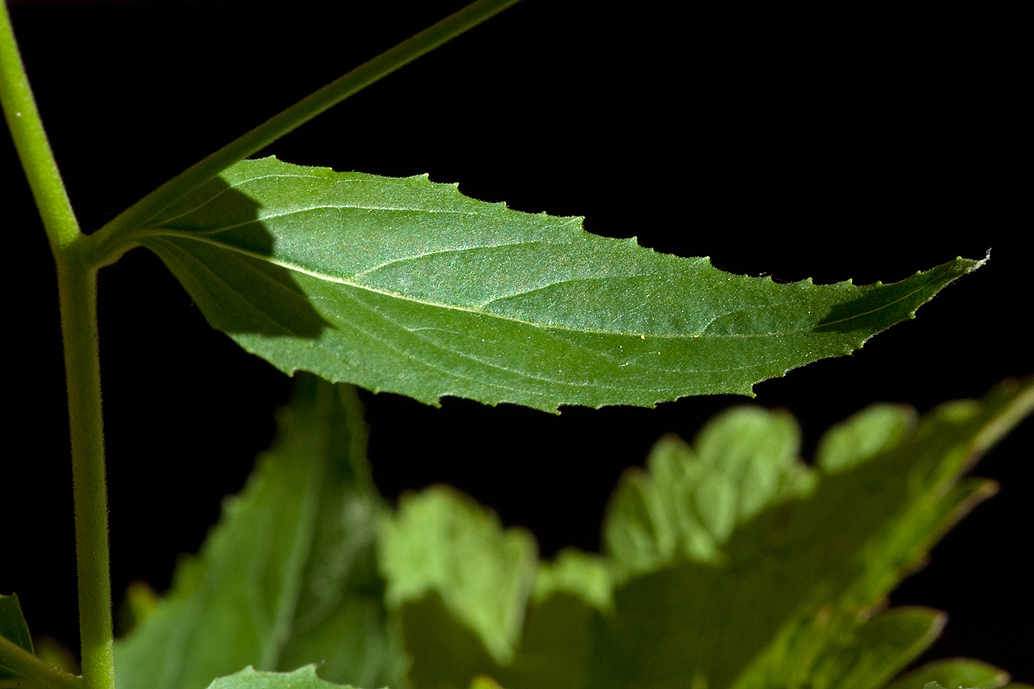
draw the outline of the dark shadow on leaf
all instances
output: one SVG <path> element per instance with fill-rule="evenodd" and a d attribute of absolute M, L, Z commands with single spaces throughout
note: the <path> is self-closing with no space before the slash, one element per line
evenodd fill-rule
<path fill-rule="evenodd" d="M 405 603 L 402 608 L 402 626 L 407 651 L 414 660 L 408 675 L 414 686 L 437 687 L 467 687 L 472 678 L 479 674 L 496 674 L 498 667 L 476 633 L 452 614 L 437 591 L 432 591 L 415 601 Z"/>
<path fill-rule="evenodd" d="M 833 306 L 830 311 L 814 328 L 814 332 L 863 333 L 878 332 L 904 320 L 910 319 L 917 308 L 930 299 L 941 289 L 959 275 L 951 264 L 946 264 L 921 274 L 917 274 L 898 282 L 886 285 L 877 284 L 859 288 L 862 294 L 854 300 Z"/>
<path fill-rule="evenodd" d="M 146 237 L 141 243 L 156 253 L 187 290 L 212 326 L 230 334 L 258 334 L 271 337 L 292 337 L 315 339 L 330 325 L 316 310 L 291 271 L 269 260 L 274 255 L 275 239 L 259 218 L 260 203 L 230 187 L 222 178 L 215 178 L 200 187 L 181 202 L 164 213 L 166 220 L 159 219 L 157 225 L 176 233 Z"/>

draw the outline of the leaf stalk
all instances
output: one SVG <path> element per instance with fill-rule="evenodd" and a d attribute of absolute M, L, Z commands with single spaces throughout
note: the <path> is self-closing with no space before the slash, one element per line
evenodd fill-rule
<path fill-rule="evenodd" d="M 82 689 L 82 679 L 52 666 L 4 637 L 0 635 L 0 664 L 26 679 L 31 687 L 41 686 L 50 689 Z M 5 687 L 4 683 L 0 679 L 0 687 Z M 13 683 L 9 686 L 26 686 Z"/>
<path fill-rule="evenodd" d="M 204 183 L 235 163 L 258 152 L 291 131 L 352 95 L 479 24 L 520 0 L 478 0 L 465 7 L 331 82 L 200 161 L 159 187 L 105 225 L 94 235 L 94 261 L 98 266 L 114 262 L 129 246 L 126 240 L 126 234 L 142 227 L 156 214 L 171 202 Z"/>

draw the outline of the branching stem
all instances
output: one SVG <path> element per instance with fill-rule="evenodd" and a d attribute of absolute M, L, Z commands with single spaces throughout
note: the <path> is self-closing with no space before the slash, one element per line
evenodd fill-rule
<path fill-rule="evenodd" d="M 17 150 L 38 207 L 57 266 L 71 433 L 83 678 L 82 689 L 114 689 L 113 644 L 106 490 L 96 305 L 96 271 L 114 260 L 132 244 L 125 234 L 140 227 L 166 205 L 344 99 L 489 18 L 519 0 L 479 0 L 325 86 L 167 182 L 89 238 L 80 231 L 41 120 L 14 37 L 5 2 L 0 0 L 0 101 Z"/>
<path fill-rule="evenodd" d="M 86 236 L 81 234 L 42 123 L 14 38 L 6 5 L 0 0 L 0 96 L 9 128 L 44 223 L 57 268 L 71 436 L 81 646 L 84 689 L 114 689 L 113 644 L 106 491 L 96 306 L 96 268 L 83 253 Z"/>

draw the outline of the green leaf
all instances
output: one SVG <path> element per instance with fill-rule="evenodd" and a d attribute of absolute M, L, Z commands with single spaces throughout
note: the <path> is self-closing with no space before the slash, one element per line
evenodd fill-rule
<path fill-rule="evenodd" d="M 633 469 L 627 472 L 612 501 L 611 518 L 605 527 L 604 539 L 619 567 L 630 572 L 651 572 L 681 556 L 695 560 L 722 562 L 721 547 L 736 527 L 756 516 L 763 508 L 807 491 L 815 478 L 796 458 L 799 431 L 795 420 L 787 413 L 772 413 L 761 409 L 744 407 L 707 425 L 697 439 L 697 453 L 673 435 L 658 443 L 648 461 L 648 475 Z"/>
<path fill-rule="evenodd" d="M 752 385 L 818 359 L 850 353 L 876 333 L 906 318 L 952 280 L 979 267 L 984 261 L 958 259 L 893 284 L 815 286 L 808 280 L 787 285 L 719 272 L 704 258 L 680 258 L 639 247 L 634 240 L 606 239 L 583 232 L 580 219 L 528 214 L 463 197 L 454 185 L 431 183 L 426 176 L 396 179 L 292 165 L 270 158 L 241 161 L 171 206 L 125 239 L 152 249 L 184 285 L 211 324 L 284 371 L 309 370 L 325 378 L 405 394 L 432 405 L 448 394 L 494 404 L 507 401 L 553 412 L 560 405 L 650 405 L 684 396 L 725 392 L 751 394 Z"/>
<path fill-rule="evenodd" d="M 479 676 L 491 677 L 507 688 L 561 689 L 580 685 L 592 647 L 591 627 L 600 617 L 594 605 L 606 605 L 612 584 L 604 562 L 572 551 L 536 571 L 535 546 L 529 534 L 518 528 L 503 529 L 494 513 L 452 489 L 439 486 L 403 498 L 397 514 L 383 525 L 380 562 L 389 585 L 388 599 L 401 621 L 406 650 L 413 660 L 407 677 L 413 688 L 465 689 Z"/>
<path fill-rule="evenodd" d="M 982 662 L 968 659 L 952 659 L 927 664 L 905 675 L 888 685 L 885 689 L 925 689 L 930 683 L 952 689 L 963 687 L 975 689 L 997 689 L 1008 684 L 1009 675 L 1000 669 Z"/>
<path fill-rule="evenodd" d="M 525 605 L 533 584 L 536 561 L 536 548 L 533 537 L 525 531 L 513 529 L 502 531 L 497 518 L 469 499 L 447 488 L 440 487 L 417 495 L 402 496 L 397 515 L 384 523 L 381 536 L 379 562 L 388 584 L 386 599 L 389 606 L 398 609 L 408 604 L 427 607 L 427 614 L 408 618 L 448 615 L 457 620 L 468 633 L 459 632 L 451 638 L 428 625 L 428 649 L 445 644 L 474 650 L 465 637 L 472 632 L 484 645 L 485 651 L 500 663 L 512 659 L 523 621 Z M 423 672 L 423 664 L 443 656 L 437 653 L 419 653 L 411 674 Z M 453 667 L 441 671 L 451 673 L 458 669 L 453 657 L 449 662 Z M 421 636 L 409 634 L 411 640 Z"/>
<path fill-rule="evenodd" d="M 29 629 L 23 615 L 17 594 L 5 595 L 0 594 L 0 635 L 15 643 L 16 645 L 30 653 L 34 652 L 33 646 Z M 0 677 L 4 677 L 2 666 L 0 668 Z"/>
<path fill-rule="evenodd" d="M 294 402 L 279 414 L 280 433 L 276 447 L 262 456 L 243 493 L 225 503 L 223 521 L 211 532 L 199 556 L 180 563 L 172 592 L 115 648 L 119 689 L 202 689 L 214 678 L 251 664 L 267 671 L 290 669 L 318 661 L 321 676 L 332 681 L 348 681 L 377 686 L 397 682 L 405 667 L 383 605 L 383 583 L 376 570 L 374 542 L 377 522 L 384 508 L 371 483 L 365 456 L 366 431 L 361 421 L 361 410 L 353 390 L 305 377 Z"/>
<path fill-rule="evenodd" d="M 332 684 L 321 679 L 317 676 L 313 665 L 309 665 L 288 673 L 260 672 L 249 666 L 233 675 L 217 679 L 208 685 L 208 689 L 357 689 L 349 685 Z"/>
<path fill-rule="evenodd" d="M 565 551 L 555 563 L 540 565 L 531 588 L 527 556 L 513 556 L 520 531 L 503 530 L 494 515 L 449 491 L 438 488 L 408 499 L 383 540 L 395 565 L 384 568 L 390 587 L 417 579 L 411 594 L 392 599 L 402 619 L 406 650 L 414 657 L 409 679 L 415 689 L 466 689 L 477 674 L 488 675 L 509 689 L 708 687 L 712 689 L 880 689 L 935 639 L 945 621 L 941 613 L 921 608 L 881 609 L 887 593 L 918 564 L 945 530 L 991 491 L 989 481 L 962 478 L 975 459 L 1034 408 L 1034 379 L 1001 385 L 982 400 L 947 403 L 919 419 L 909 408 L 880 404 L 831 429 L 820 442 L 814 469 L 797 460 L 799 431 L 788 414 L 741 407 L 720 415 L 705 427 L 692 445 L 667 437 L 652 452 L 645 471 L 628 471 L 615 493 L 605 527 L 606 558 Z M 936 673 L 891 689 L 904 689 L 947 677 Z M 473 563 L 486 563 L 484 581 L 472 581 Z M 519 635 L 511 625 L 522 604 L 526 607 Z M 954 685 L 983 686 L 975 679 L 958 675 Z M 434 575 L 418 575 L 423 561 Z M 492 652 L 504 639 L 508 653 Z"/>
<path fill-rule="evenodd" d="M 0 595 L 0 636 L 8 640 L 30 654 L 34 653 L 31 637 L 28 627 L 23 615 L 17 595 Z M 23 676 L 6 665 L 2 646 L 0 648 L 0 679 L 16 679 Z"/>
<path fill-rule="evenodd" d="M 785 458 L 786 432 L 774 413 L 765 433 L 757 433 L 756 410 L 733 411 L 713 421 L 692 448 L 682 446 L 678 460 L 663 445 L 650 461 L 648 474 L 620 492 L 605 532 L 667 533 L 674 546 L 663 550 L 653 571 L 643 572 L 617 548 L 617 564 L 633 575 L 614 592 L 618 623 L 611 627 L 592 686 L 666 687 L 665 677 L 706 677 L 708 687 L 767 687 L 766 679 L 800 662 L 800 654 L 788 654 L 794 630 L 820 627 L 827 621 L 854 620 L 854 630 L 833 623 L 828 643 L 840 644 L 840 635 L 863 633 L 859 626 L 892 588 L 922 561 L 932 544 L 964 513 L 994 491 L 989 481 L 960 478 L 975 458 L 1034 405 L 1034 380 L 993 390 L 982 402 L 967 401 L 945 404 L 914 425 L 907 409 L 883 406 L 865 411 L 834 430 L 822 440 L 813 483 L 804 467 L 789 471 Z M 716 553 L 698 554 L 699 523 L 728 524 L 730 511 L 736 515 L 737 527 L 726 540 L 714 526 L 707 530 Z M 701 492 L 716 472 L 726 477 L 732 497 L 720 504 Z M 625 509 L 620 494 L 629 490 L 654 499 L 655 509 Z M 743 520 L 740 495 L 760 494 L 768 494 L 767 503 Z M 743 454 L 756 454 L 770 470 L 741 470 Z M 923 648 L 921 628 L 914 633 L 916 653 Z M 836 675 L 831 668 L 817 677 Z"/>
<path fill-rule="evenodd" d="M 471 684 L 469 689 L 504 689 L 499 684 L 489 677 L 481 675 L 475 678 Z"/>
<path fill-rule="evenodd" d="M 34 654 L 34 650 L 29 629 L 22 612 L 17 595 L 0 595 L 0 686 L 33 689 L 79 689 L 82 683 L 82 679 L 51 664 Z"/>
<path fill-rule="evenodd" d="M 818 614 L 784 626 L 775 642 L 769 648 L 735 684 L 736 689 L 764 689 L 772 687 L 827 687 L 831 689 L 879 689 L 934 641 L 943 627 L 947 616 L 935 610 L 909 607 L 894 608 L 866 620 L 855 612 L 839 610 L 832 606 L 825 606 Z"/>

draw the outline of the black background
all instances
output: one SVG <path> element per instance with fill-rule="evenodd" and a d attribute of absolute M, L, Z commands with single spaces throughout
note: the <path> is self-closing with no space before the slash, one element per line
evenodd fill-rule
<path fill-rule="evenodd" d="M 628 3 L 528 0 L 363 92 L 266 150 L 289 162 L 400 176 L 429 172 L 433 181 L 458 182 L 464 194 L 527 211 L 586 216 L 586 229 L 681 255 L 709 255 L 722 270 L 787 280 L 890 282 L 960 255 L 992 261 L 852 356 L 820 362 L 757 386 L 755 404 L 792 409 L 801 420 L 807 458 L 823 428 L 874 401 L 910 402 L 923 411 L 943 400 L 981 395 L 1002 378 L 1030 374 L 1029 213 L 1020 214 L 1021 102 L 1019 19 L 989 8 L 759 7 L 645 3 L 634 13 Z M 165 179 L 327 81 L 461 6 L 462 2 L 292 2 L 15 2 L 10 10 L 45 123 L 84 231 L 94 230 Z M 166 588 L 178 553 L 195 551 L 218 516 L 221 496 L 241 488 L 254 458 L 273 438 L 272 410 L 289 398 L 290 381 L 213 330 L 155 257 L 137 250 L 100 275 L 100 306 L 115 596 L 136 578 Z M 437 410 L 395 395 L 366 395 L 376 482 L 388 497 L 436 482 L 451 482 L 497 510 L 506 524 L 530 527 L 548 556 L 567 544 L 594 550 L 605 501 L 623 468 L 641 462 L 653 441 L 670 430 L 689 438 L 710 414 L 748 399 L 724 396 L 680 400 L 654 409 L 565 409 L 560 416 L 446 398 Z M 75 586 L 64 386 L 53 264 L 8 137 L 0 137 L 8 363 L 8 439 L 0 469 L 5 544 L 0 554 L 0 593 L 19 592 L 31 627 L 76 647 Z M 924 658 L 969 654 L 1012 670 L 1017 680 L 1034 682 L 1034 606 L 1030 592 L 1030 460 L 1034 429 L 1028 420 L 975 470 L 1002 483 L 1001 494 L 980 507 L 934 550 L 929 566 L 892 595 L 892 603 L 932 605 L 952 615 L 944 636 Z"/>

